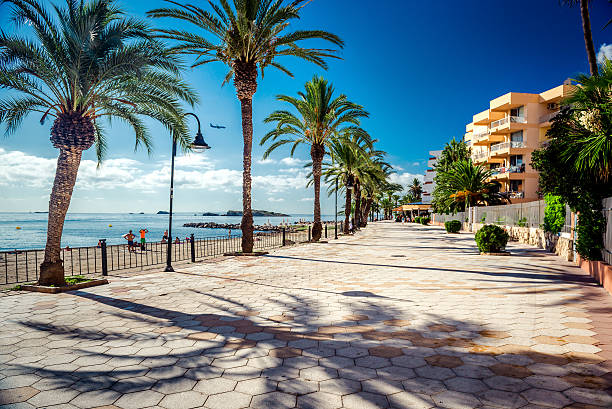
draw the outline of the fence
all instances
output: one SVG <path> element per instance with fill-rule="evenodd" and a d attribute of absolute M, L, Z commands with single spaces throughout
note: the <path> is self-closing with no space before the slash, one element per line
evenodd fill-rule
<path fill-rule="evenodd" d="M 604 249 L 602 249 L 602 256 L 603 260 L 608 264 L 612 265 L 612 196 L 603 200 L 603 205 L 604 213 L 606 220 L 606 229 L 604 235 Z"/>
<path fill-rule="evenodd" d="M 88 274 L 106 274 L 112 271 L 139 269 L 166 263 L 168 243 L 154 242 L 146 243 L 144 250 L 138 247 L 130 249 L 125 244 L 117 245 L 108 245 L 103 241 L 99 247 L 83 247 L 62 249 L 60 256 L 64 264 L 65 275 L 70 276 Z M 186 261 L 220 256 L 226 253 L 237 252 L 241 250 L 241 237 L 236 235 L 189 239 L 178 242 L 173 242 L 171 248 L 173 261 Z M 20 250 L 0 252 L 0 285 L 13 284 L 36 281 L 39 275 L 39 267 L 44 257 L 44 249 Z M 272 232 L 258 233 L 254 236 L 254 250 L 259 251 L 282 247 L 282 246 L 306 242 L 311 240 L 311 225 L 297 230 L 284 230 Z M 323 238 L 333 237 L 334 231 L 334 224 L 326 224 L 324 225 Z M 338 230 L 342 232 L 342 223 L 338 223 Z"/>
<path fill-rule="evenodd" d="M 540 227 L 544 222 L 545 203 L 543 200 L 530 202 L 496 206 L 492 206 L 472 207 L 470 210 L 472 214 L 472 222 L 479 223 L 506 225 L 511 225 L 536 228 Z M 435 222 L 444 222 L 448 220 L 459 220 L 463 222 L 468 221 L 468 213 L 464 212 L 460 212 L 454 215 L 435 214 Z M 565 223 L 562 232 L 571 233 L 571 209 L 566 205 L 565 214 Z"/>

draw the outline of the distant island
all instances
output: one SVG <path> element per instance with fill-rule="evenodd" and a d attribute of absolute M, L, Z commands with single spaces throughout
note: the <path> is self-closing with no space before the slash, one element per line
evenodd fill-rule
<path fill-rule="evenodd" d="M 286 214 L 262 210 L 252 210 L 252 212 L 253 216 L 258 217 L 291 217 L 290 215 Z M 243 211 L 230 210 L 226 212 L 226 216 L 243 216 Z"/>
<path fill-rule="evenodd" d="M 203 215 L 201 216 L 220 216 L 220 214 L 216 213 L 209 212 L 205 212 L 201 214 Z"/>
<path fill-rule="evenodd" d="M 158 211 L 157 214 L 160 215 L 166 215 L 170 213 L 167 211 Z"/>

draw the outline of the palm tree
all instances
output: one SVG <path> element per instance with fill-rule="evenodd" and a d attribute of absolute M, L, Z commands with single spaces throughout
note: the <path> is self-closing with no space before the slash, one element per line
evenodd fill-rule
<path fill-rule="evenodd" d="M 264 154 L 264 160 L 278 147 L 288 144 L 292 144 L 291 157 L 298 145 L 303 144 L 309 145 L 312 164 L 312 171 L 314 187 L 314 223 L 312 233 L 312 241 L 319 241 L 322 231 L 320 201 L 320 183 L 323 159 L 333 138 L 350 130 L 355 134 L 359 133 L 363 138 L 369 138 L 365 132 L 359 128 L 360 118 L 367 117 L 368 113 L 364 110 L 362 106 L 349 101 L 346 95 L 342 94 L 334 98 L 334 87 L 321 77 L 314 76 L 312 80 L 306 83 L 304 92 L 298 92 L 298 98 L 285 95 L 276 96 L 279 101 L 287 102 L 294 107 L 298 114 L 283 110 L 275 111 L 265 119 L 265 123 L 276 122 L 276 127 L 265 135 L 260 144 L 264 145 L 268 140 L 272 142 Z"/>
<path fill-rule="evenodd" d="M 553 123 L 555 127 L 563 127 L 563 137 L 554 141 L 563 145 L 562 159 L 578 172 L 588 173 L 603 182 L 607 182 L 612 174 L 612 112 L 610 108 L 612 99 L 612 61 L 606 60 L 600 66 L 599 75 L 579 75 L 576 80 L 578 84 L 568 99 L 563 104 L 570 108 Z"/>
<path fill-rule="evenodd" d="M 436 197 L 438 201 L 443 201 L 441 207 L 449 209 L 453 211 L 466 210 L 470 207 L 479 204 L 493 205 L 506 203 L 510 201 L 507 194 L 500 192 L 500 186 L 499 182 L 493 181 L 488 181 L 491 176 L 491 171 L 480 165 L 474 165 L 471 160 L 465 160 L 454 163 L 450 170 L 442 173 L 439 182 L 440 184 L 436 186 L 437 193 Z"/>
<path fill-rule="evenodd" d="M 88 149 L 95 143 L 99 161 L 103 159 L 107 147 L 102 120 L 114 118 L 127 122 L 135 131 L 136 147 L 143 144 L 147 150 L 151 150 L 151 141 L 142 117 L 150 117 L 162 123 L 183 146 L 188 146 L 181 102 L 196 103 L 194 93 L 178 76 L 180 66 L 176 58 L 169 55 L 163 45 L 150 36 L 150 27 L 142 21 L 126 16 L 113 0 L 67 1 L 63 7 L 54 7 L 56 16 L 52 15 L 37 0 L 4 0 L 10 5 L 13 18 L 19 24 L 28 24 L 34 35 L 33 39 L 15 35 L 0 34 L 0 87 L 15 91 L 19 96 L 3 98 L 0 102 L 0 122 L 5 124 L 7 134 L 14 133 L 29 113 L 41 113 L 41 124 L 49 117 L 55 118 L 51 130 L 51 142 L 59 151 L 56 173 L 49 205 L 47 240 L 39 281 L 42 285 L 65 285 L 63 264 L 60 255 L 61 239 L 65 217 L 68 210 L 83 151 Z"/>
<path fill-rule="evenodd" d="M 242 234 L 242 252 L 251 253 L 253 249 L 253 219 L 251 205 L 251 158 L 253 134 L 252 113 L 252 99 L 257 89 L 259 70 L 263 78 L 265 68 L 274 67 L 291 76 L 291 72 L 277 61 L 278 56 L 295 56 L 327 69 L 325 58 L 335 57 L 335 50 L 299 47 L 298 42 L 309 39 L 322 39 L 342 48 L 344 43 L 338 36 L 319 30 L 301 30 L 289 31 L 290 23 L 299 18 L 300 9 L 306 4 L 307 0 L 294 0 L 287 4 L 282 0 L 233 0 L 233 5 L 227 0 L 209 1 L 213 13 L 191 4 L 184 4 L 171 0 L 165 0 L 175 6 L 148 11 L 148 15 L 157 18 L 168 17 L 192 24 L 205 35 L 201 35 L 180 29 L 168 29 L 158 30 L 160 37 L 179 42 L 173 49 L 176 53 L 196 55 L 193 67 L 213 62 L 222 62 L 229 68 L 223 84 L 233 79 L 236 91 L 241 106 L 243 141 L 243 215 L 241 224 Z"/>
<path fill-rule="evenodd" d="M 345 134 L 330 140 L 329 147 L 329 152 L 331 159 L 331 163 L 323 163 L 323 167 L 322 174 L 327 185 L 334 185 L 337 179 L 340 183 L 338 188 L 345 191 L 345 209 L 344 234 L 350 234 L 349 223 L 352 212 L 352 191 L 355 187 L 356 182 L 361 173 L 362 169 L 366 166 L 365 162 L 366 156 L 364 153 L 369 141 L 363 140 L 359 134 L 354 137 Z"/>
<path fill-rule="evenodd" d="M 580 8 L 583 30 L 585 44 L 590 72 L 591 75 L 597 75 L 598 72 L 597 67 L 597 60 L 592 35 L 589 10 L 588 8 L 590 0 L 560 0 L 561 3 L 571 7 L 579 3 Z"/>
<path fill-rule="evenodd" d="M 414 178 L 411 184 L 408 188 L 410 193 L 417 202 L 421 199 L 422 190 L 423 191 L 421 183 L 418 178 Z"/>

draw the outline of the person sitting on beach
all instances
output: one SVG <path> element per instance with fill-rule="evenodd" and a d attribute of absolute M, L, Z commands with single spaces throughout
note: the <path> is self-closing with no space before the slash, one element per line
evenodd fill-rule
<path fill-rule="evenodd" d="M 123 238 L 127 240 L 128 244 L 128 251 L 131 252 L 135 251 L 134 240 L 136 236 L 133 234 L 132 230 L 128 230 L 130 231 L 126 234 L 122 236 Z"/>
<path fill-rule="evenodd" d="M 141 250 L 144 251 L 146 250 L 146 233 L 150 232 L 145 228 L 139 231 L 140 235 L 140 242 Z"/>
<path fill-rule="evenodd" d="M 180 240 L 178 236 L 177 236 L 174 243 L 176 244 L 180 244 Z"/>

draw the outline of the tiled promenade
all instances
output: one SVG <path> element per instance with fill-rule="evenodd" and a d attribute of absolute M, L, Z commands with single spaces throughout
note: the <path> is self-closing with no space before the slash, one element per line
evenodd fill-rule
<path fill-rule="evenodd" d="M 477 255 L 472 234 L 446 235 L 439 228 L 376 222 L 355 237 L 282 249 L 260 258 L 228 258 L 184 267 L 175 273 L 158 272 L 113 279 L 110 285 L 61 295 L 23 294 L 0 296 L 0 404 L 0 408 L 246 408 L 454 408 L 595 408 L 612 406 L 612 297 L 583 279 L 576 268 L 554 256 L 527 246 L 511 245 L 511 257 L 488 257 Z"/>

